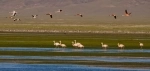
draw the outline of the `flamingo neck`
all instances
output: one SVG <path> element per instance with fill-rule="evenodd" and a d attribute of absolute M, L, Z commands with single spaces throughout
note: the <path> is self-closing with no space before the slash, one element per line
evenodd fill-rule
<path fill-rule="evenodd" d="M 61 45 L 61 40 L 60 43 Z"/>

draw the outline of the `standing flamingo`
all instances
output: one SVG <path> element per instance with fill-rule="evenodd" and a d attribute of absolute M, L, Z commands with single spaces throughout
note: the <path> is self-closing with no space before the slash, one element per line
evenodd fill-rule
<path fill-rule="evenodd" d="M 72 46 L 76 48 L 79 46 L 75 43 L 73 42 L 72 42 Z"/>
<path fill-rule="evenodd" d="M 60 45 L 60 43 L 53 41 L 54 42 L 54 46 L 59 47 Z"/>
<path fill-rule="evenodd" d="M 123 47 L 123 50 L 125 46 L 122 44 L 118 43 L 118 47 L 122 49 Z"/>
<path fill-rule="evenodd" d="M 78 48 L 84 48 L 84 45 L 80 44 L 79 46 L 78 44 Z"/>
<path fill-rule="evenodd" d="M 143 43 L 139 42 L 139 44 L 141 48 L 142 49 L 144 45 Z"/>
<path fill-rule="evenodd" d="M 66 45 L 61 43 L 61 41 L 58 42 L 60 42 L 59 45 L 63 48 L 67 47 L 66 46 Z"/>
<path fill-rule="evenodd" d="M 75 41 L 77 40 L 74 40 L 75 44 L 80 45 L 82 43 L 77 42 Z"/>
<path fill-rule="evenodd" d="M 101 42 L 102 46 L 102 48 L 106 48 L 105 49 L 109 46 L 107 44 L 103 44 L 103 42 Z"/>

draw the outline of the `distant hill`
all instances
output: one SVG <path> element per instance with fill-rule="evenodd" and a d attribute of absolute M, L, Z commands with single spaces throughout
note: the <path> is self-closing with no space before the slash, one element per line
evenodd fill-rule
<path fill-rule="evenodd" d="M 91 15 L 106 15 L 114 13 L 117 13 L 121 15 L 124 11 L 126 9 L 127 9 L 136 15 L 147 16 L 149 17 L 150 15 L 150 0 L 0 0 L 0 13 L 1 15 L 5 15 L 9 13 L 8 12 L 15 10 L 19 12 L 19 13 L 23 13 L 23 15 L 36 13 L 40 14 L 50 12 L 54 13 L 53 12 L 59 9 L 63 9 L 65 12 L 65 14 L 69 14 L 80 13 Z"/>

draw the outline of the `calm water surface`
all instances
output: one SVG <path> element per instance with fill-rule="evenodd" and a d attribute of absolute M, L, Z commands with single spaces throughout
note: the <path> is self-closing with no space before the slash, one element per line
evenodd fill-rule
<path fill-rule="evenodd" d="M 149 69 L 135 68 L 122 68 L 108 67 L 96 67 L 92 66 L 80 65 L 64 64 L 24 64 L 10 63 L 0 63 L 0 71 L 149 71 Z"/>
<path fill-rule="evenodd" d="M 114 56 L 98 56 L 100 57 L 94 56 L 0 56 L 0 59 L 37 59 L 52 60 L 82 60 L 95 61 L 99 61 L 114 62 L 131 62 L 146 63 L 150 63 L 150 57 L 128 57 Z"/>
<path fill-rule="evenodd" d="M 66 64 L 28 64 L 12 63 L 2 63 L 1 61 L 0 66 L 0 71 L 150 71 L 150 69 L 144 68 L 134 68 L 116 67 L 108 67 L 92 66 L 84 65 Z M 0 55 L 0 59 L 32 59 L 36 59 L 53 60 L 79 60 L 96 61 L 114 62 L 133 62 L 138 63 L 136 62 L 145 63 L 150 63 L 150 57 L 132 57 L 114 56 L 81 56 L 18 56 L 4 55 Z M 40 52 L 74 52 L 91 53 L 123 53 L 138 53 L 136 52 L 143 53 L 150 53 L 150 49 L 126 49 L 122 50 L 118 49 L 110 49 L 104 50 L 100 48 L 101 49 L 81 49 L 63 48 L 43 48 L 25 47 L 0 47 L 0 51 L 23 51 Z"/>
<path fill-rule="evenodd" d="M 0 51 L 27 51 L 42 52 L 77 52 L 92 53 L 123 53 L 121 52 L 128 53 L 134 53 L 138 52 L 145 53 L 150 53 L 150 49 L 123 49 L 125 50 L 117 49 L 106 49 L 108 50 L 100 49 L 78 49 L 64 48 L 39 48 L 27 47 L 29 48 L 22 47 L 18 48 L 20 47 L 0 47 Z"/>

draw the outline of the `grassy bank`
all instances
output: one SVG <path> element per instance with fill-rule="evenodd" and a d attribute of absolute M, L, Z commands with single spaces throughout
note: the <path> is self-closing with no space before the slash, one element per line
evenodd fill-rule
<path fill-rule="evenodd" d="M 66 44 L 68 48 L 73 48 L 71 42 L 75 40 L 78 42 L 82 43 L 85 47 L 86 48 L 101 48 L 101 42 L 105 43 L 109 45 L 109 48 L 116 49 L 117 47 L 117 43 L 123 43 L 125 45 L 125 49 L 139 49 L 139 42 L 145 43 L 144 44 L 144 49 L 149 49 L 150 47 L 150 39 L 149 34 L 102 34 L 86 33 L 55 33 L 7 33 L 1 32 L 0 35 L 0 47 L 48 47 L 48 48 L 52 47 L 52 48 L 54 47 L 53 42 L 54 40 L 58 42 L 59 41 L 60 41 L 61 39 L 62 43 Z"/>

